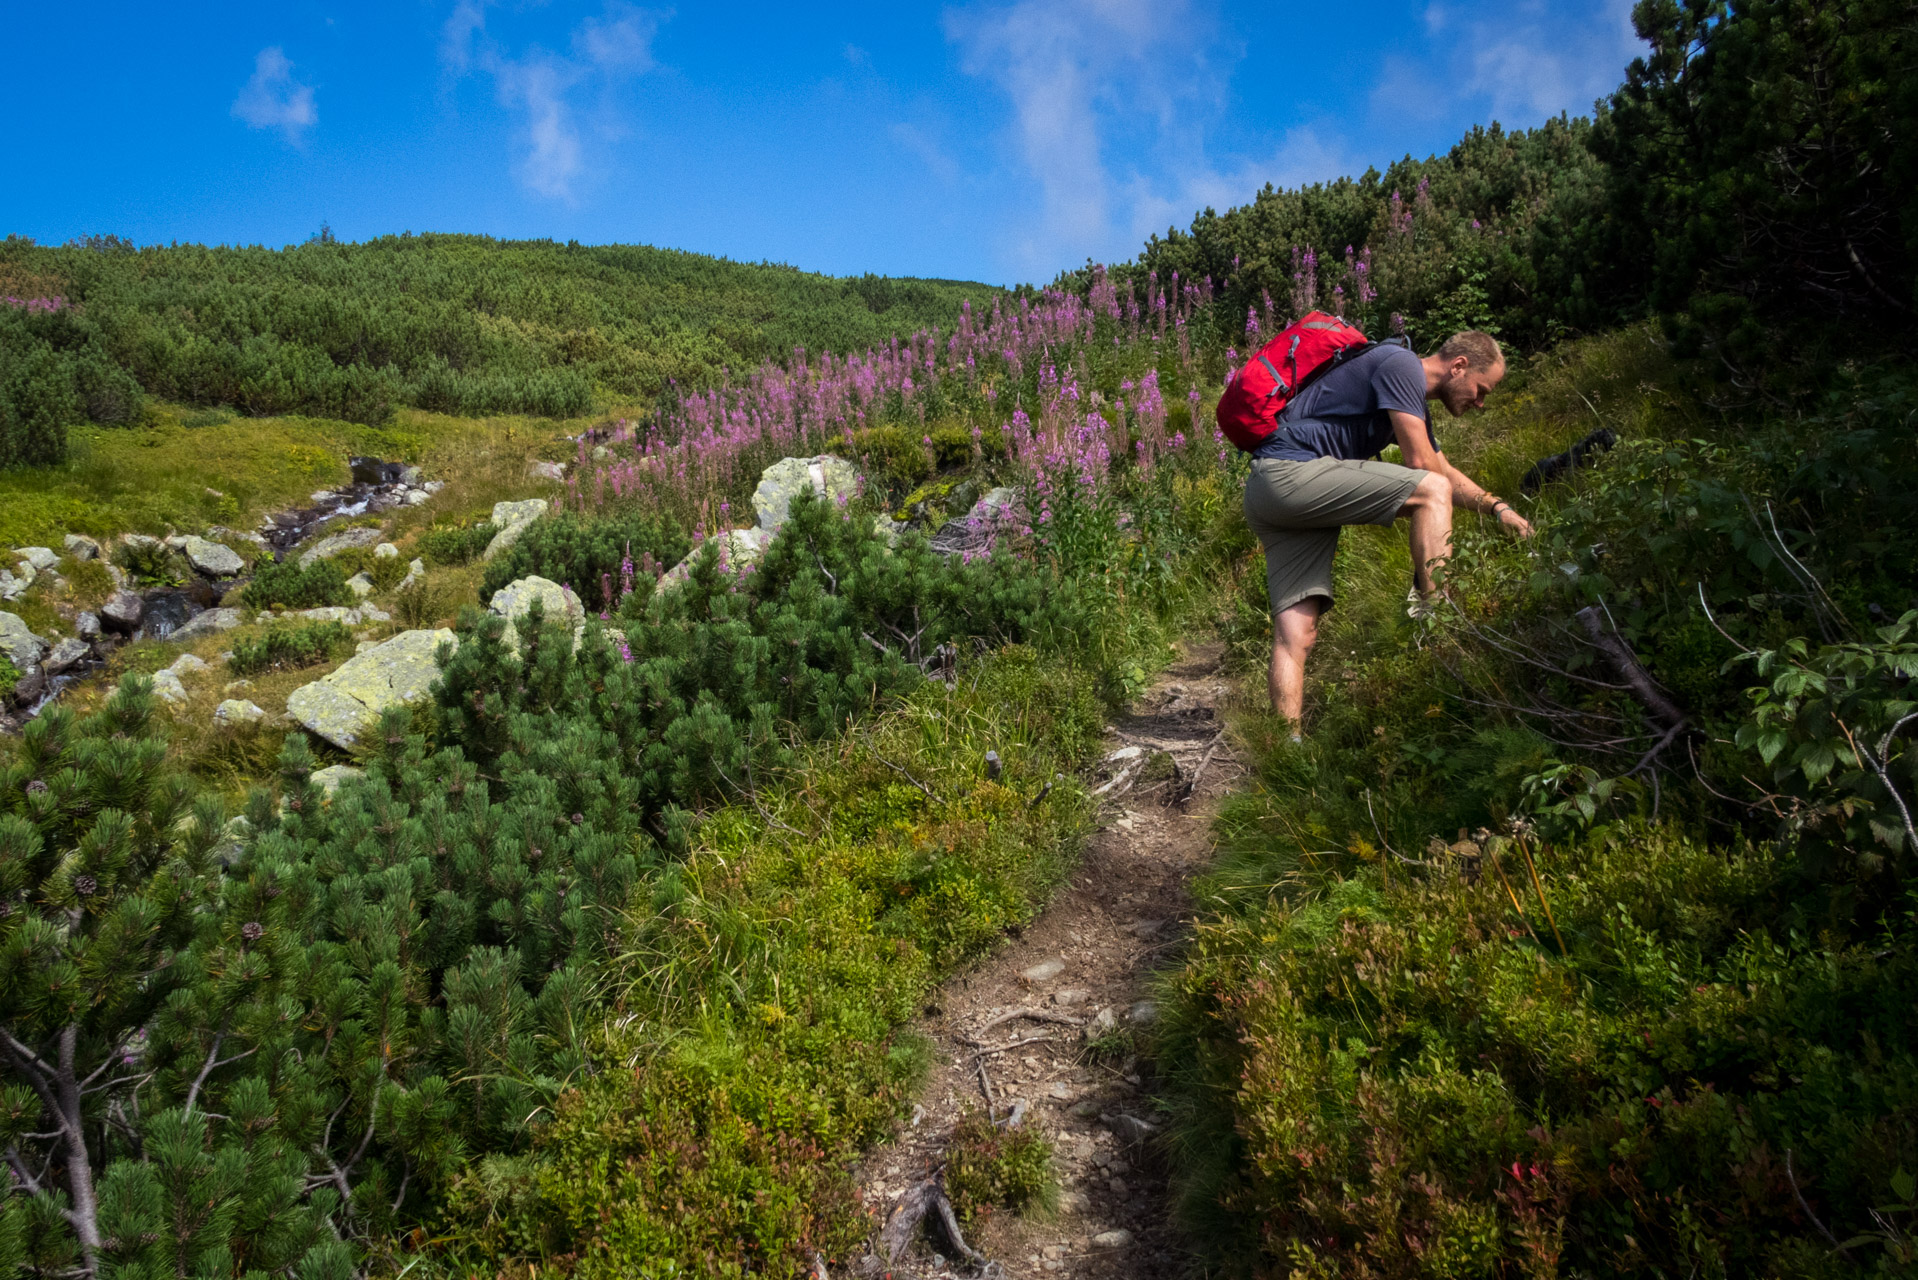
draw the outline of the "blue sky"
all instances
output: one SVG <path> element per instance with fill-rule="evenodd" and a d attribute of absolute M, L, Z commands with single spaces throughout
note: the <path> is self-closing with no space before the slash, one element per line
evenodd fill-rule
<path fill-rule="evenodd" d="M 1266 181 L 1292 186 L 1443 149 L 1475 121 L 1528 127 L 1564 109 L 1578 115 L 1617 84 L 1635 51 L 1627 0 L 1381 0 L 1350 6 L 1235 0 L 989 0 L 952 4 L 634 4 L 616 0 L 407 0 L 63 7 L 8 0 L 5 20 L 13 48 L 35 51 L 0 82 L 0 231 L 56 242 L 77 235 L 280 245 L 305 239 L 324 221 L 346 240 L 411 229 L 646 243 L 827 271 L 1043 282 L 1065 266 L 1131 257 L 1149 232 L 1187 223 L 1198 208 L 1242 203 Z"/>

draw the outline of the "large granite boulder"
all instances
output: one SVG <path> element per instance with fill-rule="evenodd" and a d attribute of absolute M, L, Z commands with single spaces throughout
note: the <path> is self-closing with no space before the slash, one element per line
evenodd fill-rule
<path fill-rule="evenodd" d="M 310 776 L 310 781 L 321 788 L 325 796 L 330 798 L 343 783 L 364 776 L 364 771 L 357 767 L 346 765 L 333 765 L 313 772 Z"/>
<path fill-rule="evenodd" d="M 192 654 L 184 654 L 179 656 L 171 666 L 155 673 L 153 677 L 153 691 L 156 697 L 172 705 L 185 704 L 189 696 L 183 682 L 183 676 L 204 671 L 208 665 L 205 661 Z"/>
<path fill-rule="evenodd" d="M 543 603 L 545 619 L 550 622 L 562 622 L 570 630 L 583 625 L 585 613 L 582 603 L 570 589 L 537 575 L 514 581 L 494 594 L 488 606 L 493 613 L 507 619 L 507 627 L 503 638 L 510 647 L 518 649 L 517 626 L 519 621 L 530 609 L 535 599 Z"/>
<path fill-rule="evenodd" d="M 493 508 L 491 521 L 497 531 L 482 555 L 482 560 L 489 561 L 515 543 L 531 523 L 545 514 L 550 507 L 546 499 L 534 498 L 523 500 L 498 502 Z"/>
<path fill-rule="evenodd" d="M 51 570 L 57 566 L 60 556 L 48 547 L 35 546 L 18 548 L 13 553 L 32 566 L 36 573 Z"/>
<path fill-rule="evenodd" d="M 194 571 L 204 577 L 211 578 L 235 576 L 245 569 L 245 561 L 239 554 L 223 544 L 200 537 L 190 535 L 167 539 L 168 544 L 181 551 Z"/>
<path fill-rule="evenodd" d="M 295 690 L 287 702 L 288 713 L 311 732 L 344 749 L 350 749 L 375 728 L 383 711 L 425 697 L 440 673 L 434 656 L 441 642 L 458 643 L 452 630 L 410 630 L 354 657 L 322 679 Z"/>
<path fill-rule="evenodd" d="M 23 620 L 12 613 L 0 612 L 0 654 L 4 654 L 16 669 L 23 672 L 38 663 L 49 647 L 48 642 L 31 631 Z"/>
<path fill-rule="evenodd" d="M 65 671 L 89 655 L 90 647 L 85 641 L 68 636 L 55 644 L 42 661 L 43 669 L 51 676 Z"/>
<path fill-rule="evenodd" d="M 80 562 L 100 558 L 101 550 L 99 543 L 91 537 L 77 534 L 67 534 L 64 540 L 64 546 L 68 555 Z"/>
<path fill-rule="evenodd" d="M 250 701 L 230 698 L 220 702 L 213 715 L 214 722 L 221 727 L 228 728 L 259 724 L 265 719 L 266 713 L 261 707 Z"/>
<path fill-rule="evenodd" d="M 708 541 L 719 541 L 718 557 L 723 570 L 737 574 L 743 573 L 757 563 L 772 538 L 764 529 L 754 528 L 730 530 Z M 701 543 L 686 558 L 662 575 L 659 585 L 662 589 L 682 583 L 689 578 L 692 566 L 705 549 L 706 543 Z"/>
<path fill-rule="evenodd" d="M 245 618 L 243 611 L 238 608 L 212 608 L 198 614 L 169 635 L 168 639 L 175 642 L 182 642 L 205 635 L 231 630 L 244 624 Z"/>
<path fill-rule="evenodd" d="M 300 563 L 304 566 L 319 560 L 333 557 L 347 550 L 372 546 L 380 542 L 383 538 L 379 528 L 370 526 L 346 529 L 326 536 L 300 555 Z"/>
<path fill-rule="evenodd" d="M 138 594 L 127 590 L 118 590 L 97 611 L 102 625 L 111 630 L 129 634 L 137 630 L 144 615 L 144 601 Z"/>
<path fill-rule="evenodd" d="M 4 568 L 0 568 L 0 601 L 9 601 L 19 598 L 31 585 L 32 577 L 20 577 Z"/>
<path fill-rule="evenodd" d="M 766 468 L 752 497 L 760 528 L 768 534 L 776 533 L 789 517 L 791 503 L 797 495 L 809 489 L 820 498 L 837 503 L 851 500 L 859 494 L 861 479 L 853 465 L 833 455 L 820 455 L 809 458 L 785 458 Z"/>

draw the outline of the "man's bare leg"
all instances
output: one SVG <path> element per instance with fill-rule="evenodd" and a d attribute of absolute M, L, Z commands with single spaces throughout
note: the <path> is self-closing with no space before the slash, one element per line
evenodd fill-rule
<path fill-rule="evenodd" d="M 1318 638 L 1318 621 L 1326 602 L 1318 597 L 1311 597 L 1283 609 L 1275 618 L 1274 643 L 1269 674 L 1269 685 L 1274 710 L 1292 723 L 1296 735 L 1302 727 L 1304 670 L 1306 661 Z"/>
<path fill-rule="evenodd" d="M 1410 519 L 1410 548 L 1414 566 L 1414 585 L 1421 596 L 1430 597 L 1433 591 L 1431 571 L 1449 558 L 1453 508 L 1451 483 L 1437 473 L 1427 473 L 1401 509 L 1400 515 Z"/>

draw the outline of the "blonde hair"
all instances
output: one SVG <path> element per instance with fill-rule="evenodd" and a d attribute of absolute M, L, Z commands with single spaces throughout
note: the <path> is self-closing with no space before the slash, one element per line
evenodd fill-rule
<path fill-rule="evenodd" d="M 1504 364 L 1504 358 L 1500 346 L 1492 336 L 1481 331 L 1467 330 L 1455 334 L 1443 343 L 1437 353 L 1441 359 L 1449 361 L 1462 357 L 1466 359 L 1468 367 L 1476 369 L 1488 369 Z"/>

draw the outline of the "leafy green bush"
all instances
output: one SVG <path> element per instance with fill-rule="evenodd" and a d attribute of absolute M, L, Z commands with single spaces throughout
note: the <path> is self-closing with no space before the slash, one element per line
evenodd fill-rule
<path fill-rule="evenodd" d="M 179 553 L 156 539 L 151 542 L 122 542 L 113 548 L 112 561 L 140 586 L 178 587 L 186 581 L 188 569 Z"/>
<path fill-rule="evenodd" d="M 347 576 L 335 561 L 321 558 L 303 566 L 297 559 L 289 558 L 281 561 L 261 563 L 251 581 L 242 589 L 241 598 L 244 603 L 257 608 L 280 606 L 291 609 L 352 605 L 356 599 L 346 583 Z"/>
<path fill-rule="evenodd" d="M 240 638 L 234 642 L 229 667 L 237 675 L 248 675 L 275 668 L 296 668 L 317 664 L 348 653 L 353 645 L 352 633 L 338 622 L 311 622 L 287 626 L 271 626 L 256 636 Z"/>
<path fill-rule="evenodd" d="M 644 577 L 649 588 L 654 573 L 678 563 L 692 547 L 687 534 L 667 519 L 634 513 L 584 517 L 563 513 L 531 524 L 513 545 L 488 564 L 479 589 L 482 604 L 511 581 L 535 575 L 572 587 L 585 603 L 603 613 L 618 609 L 623 596 Z"/>
<path fill-rule="evenodd" d="M 1001 1128 L 975 1108 L 967 1108 L 954 1128 L 945 1169 L 945 1188 L 962 1223 L 971 1227 L 1001 1208 L 1019 1215 L 1045 1207 L 1056 1198 L 1057 1184 L 1052 1165 L 1052 1144 L 1033 1127 Z"/>
<path fill-rule="evenodd" d="M 348 578 L 363 572 L 372 582 L 375 593 L 384 593 L 392 590 L 407 576 L 409 562 L 397 556 L 378 556 L 372 547 L 351 548 L 334 558 Z"/>
<path fill-rule="evenodd" d="M 416 543 L 421 557 L 429 566 L 457 566 L 469 563 L 483 552 L 498 531 L 489 521 L 469 525 L 437 525 L 420 535 Z"/>

